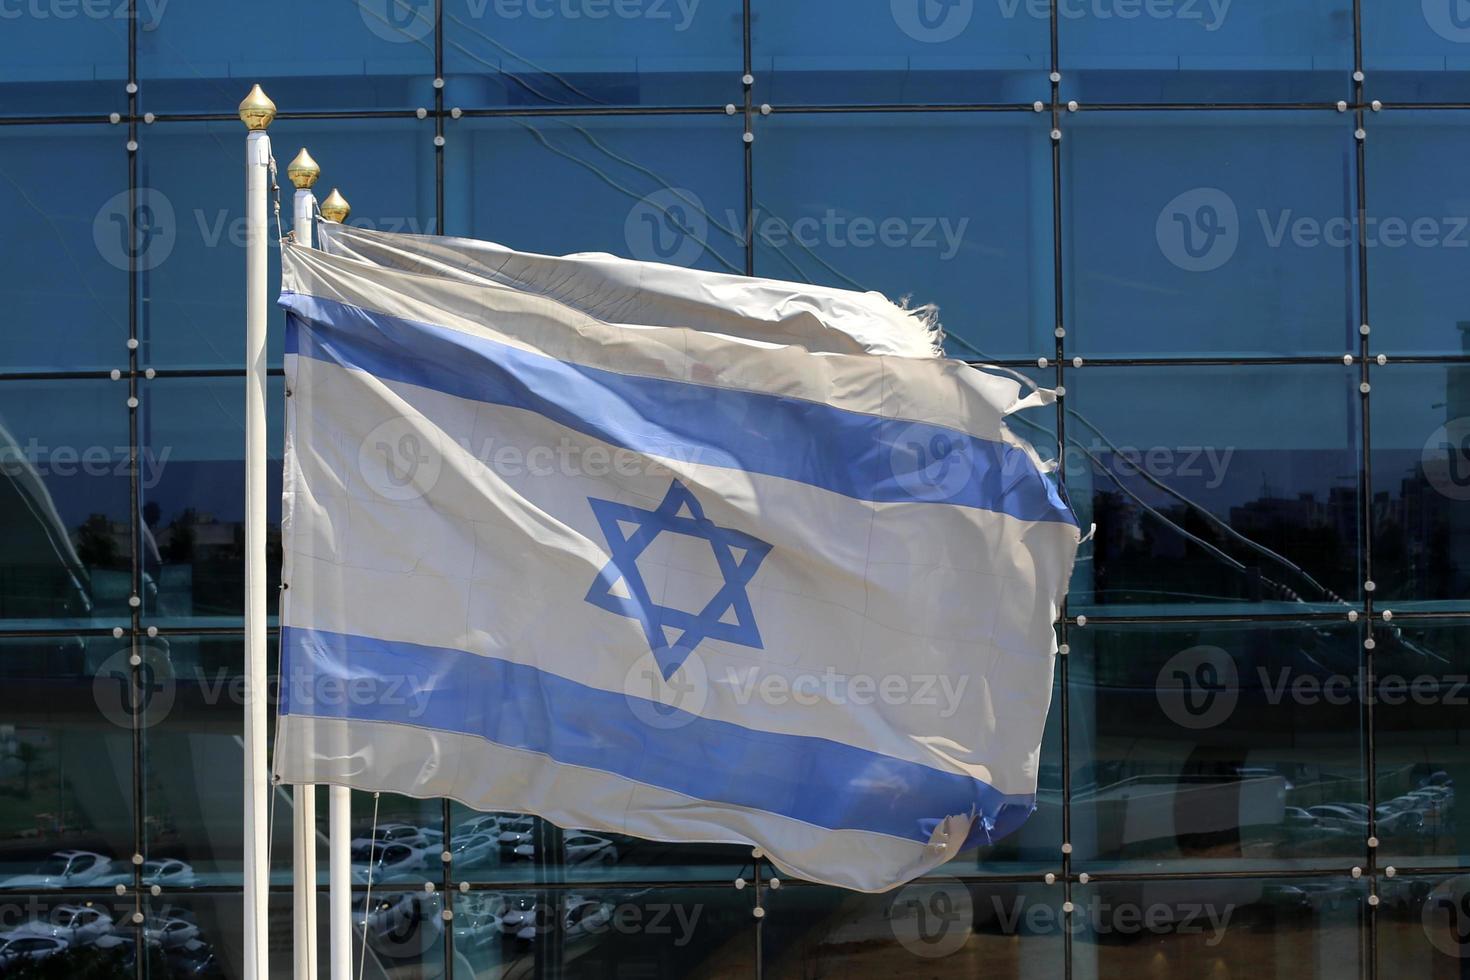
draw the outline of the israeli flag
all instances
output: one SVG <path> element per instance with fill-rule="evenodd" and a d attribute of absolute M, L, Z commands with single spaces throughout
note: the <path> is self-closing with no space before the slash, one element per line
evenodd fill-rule
<path fill-rule="evenodd" d="M 1033 811 L 1040 744 L 1051 691 L 1057 612 L 1079 540 L 1078 524 L 1041 460 L 1006 428 L 1004 416 L 1052 397 L 948 359 L 826 353 L 682 327 L 613 325 L 546 295 L 491 283 L 407 271 L 285 245 L 281 304 L 288 310 L 282 700 L 275 764 L 283 780 L 458 800 L 477 809 L 534 813 L 560 825 L 656 840 L 758 845 L 784 874 L 865 891 L 884 891 L 930 870 L 969 845 L 1009 834 Z"/>

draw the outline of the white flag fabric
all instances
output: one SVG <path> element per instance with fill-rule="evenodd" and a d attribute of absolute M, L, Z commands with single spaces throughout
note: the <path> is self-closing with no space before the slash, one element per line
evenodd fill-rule
<path fill-rule="evenodd" d="M 705 271 L 596 253 L 550 256 L 515 251 L 493 243 L 460 238 L 381 232 L 322 220 L 318 223 L 320 246 L 326 252 L 380 265 L 475 283 L 501 285 L 551 298 L 600 320 L 616 324 L 686 328 L 781 344 L 802 346 L 814 352 L 863 353 L 916 357 L 941 357 L 943 335 L 933 308 L 904 309 L 878 293 Z"/>
<path fill-rule="evenodd" d="M 394 269 L 286 245 L 281 303 L 288 310 L 282 698 L 276 769 L 284 780 L 455 799 L 477 809 L 534 813 L 561 825 L 655 840 L 759 845 L 783 873 L 858 890 L 882 891 L 929 871 L 969 844 L 999 839 L 1033 811 L 1040 743 L 1051 694 L 1056 614 L 1080 536 L 1075 518 L 1030 447 L 1007 432 L 1005 415 L 1046 397 L 947 359 L 820 353 L 681 327 L 612 325 L 539 293 Z"/>

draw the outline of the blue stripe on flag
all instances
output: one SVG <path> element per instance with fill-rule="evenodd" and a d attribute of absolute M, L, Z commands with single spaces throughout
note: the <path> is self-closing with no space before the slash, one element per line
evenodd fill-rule
<path fill-rule="evenodd" d="M 701 800 L 778 814 L 824 828 L 861 830 L 924 842 L 942 817 L 975 811 L 980 815 L 970 840 L 996 839 L 1017 828 L 1032 811 L 1034 796 L 1004 795 L 983 781 L 822 738 L 761 731 L 684 712 L 635 697 L 588 686 L 531 666 L 457 650 L 294 627 L 282 628 L 283 670 L 282 713 L 398 724 L 480 737 L 492 743 L 545 755 L 558 763 L 593 769 Z M 664 729 L 646 723 L 650 710 L 679 725 Z"/>
<path fill-rule="evenodd" d="M 286 351 L 463 398 L 528 410 L 616 447 L 651 455 L 781 477 L 865 501 L 942 503 L 983 509 L 1025 520 L 1078 524 L 1056 487 L 1019 448 L 933 424 L 883 418 L 806 400 L 692 382 L 629 375 L 567 362 L 433 324 L 420 323 L 289 291 L 279 301 L 289 312 Z"/>

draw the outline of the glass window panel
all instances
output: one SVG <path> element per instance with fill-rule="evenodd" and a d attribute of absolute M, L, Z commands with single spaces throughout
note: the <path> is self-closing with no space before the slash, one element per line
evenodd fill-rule
<path fill-rule="evenodd" d="M 0 528 L 0 619 L 9 629 L 65 627 L 67 622 L 98 626 L 127 623 L 132 582 L 127 385 L 108 381 L 9 381 L 0 383 Z"/>
<path fill-rule="evenodd" d="M 178 627 L 235 626 L 242 620 L 244 580 L 244 378 L 157 378 L 144 382 L 138 417 L 142 556 L 145 590 L 143 614 L 152 624 Z M 281 377 L 271 377 L 267 386 L 269 464 L 266 476 L 268 569 L 267 574 L 268 615 L 274 616 L 279 590 L 284 386 Z"/>
<path fill-rule="evenodd" d="M 1362 0 L 1363 61 L 1367 78 L 1367 97 L 1400 102 L 1463 102 L 1467 76 L 1470 71 L 1470 18 L 1460 0 L 1421 0 L 1415 3 L 1398 0 Z"/>
<path fill-rule="evenodd" d="M 1126 980 L 1146 976 L 1180 977 L 1289 976 L 1303 980 L 1335 980 L 1362 975 L 1364 951 L 1359 932 L 1367 914 L 1368 883 L 1365 879 L 1319 877 L 1287 879 L 1233 879 L 1116 882 L 1074 886 L 1073 976 L 1079 980 Z M 1380 955 L 1380 969 L 1389 965 Z"/>
<path fill-rule="evenodd" d="M 1091 355 L 1186 354 L 1338 354 L 1356 347 L 1358 321 L 1355 312 L 1356 242 L 1353 232 L 1355 160 L 1352 120 L 1336 113 L 1211 111 L 1194 113 L 1143 112 L 1080 114 L 1066 129 L 1062 183 L 1069 349 Z"/>
<path fill-rule="evenodd" d="M 1373 223 L 1366 229 L 1369 248 L 1369 276 L 1373 348 L 1391 353 L 1470 354 L 1470 278 L 1463 273 L 1470 258 L 1470 196 L 1445 161 L 1464 159 L 1470 152 L 1470 113 L 1445 111 L 1387 112 L 1373 116 L 1370 136 L 1365 143 L 1368 209 Z"/>
<path fill-rule="evenodd" d="M 258 81 L 282 111 L 343 110 L 386 108 L 411 109 L 433 103 L 434 44 L 432 3 L 427 0 L 372 0 L 335 4 L 297 4 L 271 0 L 249 6 L 247 15 L 227 0 L 170 4 L 148 29 L 138 31 L 138 65 L 141 107 L 154 112 L 231 112 Z"/>
<path fill-rule="evenodd" d="M 1470 932 L 1466 923 L 1466 910 L 1470 908 L 1470 875 L 1459 874 L 1443 876 L 1400 876 L 1378 879 L 1378 889 L 1381 901 L 1375 921 L 1380 971 L 1387 965 L 1398 975 L 1440 978 L 1464 976 L 1470 958 Z"/>
<path fill-rule="evenodd" d="M 854 104 L 1023 103 L 1049 98 L 1050 16 L 1044 1 L 1018 0 L 990 3 L 967 0 L 875 0 L 855 6 L 842 0 L 796 3 L 779 0 L 754 0 L 752 7 L 752 47 L 757 99 L 779 105 Z"/>
<path fill-rule="evenodd" d="M 100 114 L 125 110 L 129 35 L 128 3 L 111 0 L 90 3 L 42 2 L 8 3 L 0 14 L 0 115 L 45 116 L 63 114 Z M 139 0 L 136 14 L 143 29 L 157 23 L 158 8 L 169 0 Z"/>
<path fill-rule="evenodd" d="M 904 977 L 947 978 L 1031 978 L 1064 976 L 1064 945 L 1067 927 L 1061 908 L 1063 897 L 1061 885 L 995 883 L 938 878 L 918 881 L 888 893 L 869 895 L 816 886 L 783 887 L 767 896 L 762 939 L 765 976 L 785 980 L 832 976 L 856 978 Z"/>
<path fill-rule="evenodd" d="M 243 367 L 243 333 L 245 222 L 240 173 L 245 149 L 238 123 L 192 123 L 156 127 L 145 132 L 139 163 L 140 194 L 151 205 L 154 229 L 141 264 L 139 323 L 140 355 L 145 364 L 178 368 Z M 282 231 L 291 228 L 293 190 L 284 172 L 303 144 L 324 169 L 318 197 L 337 187 L 358 207 L 352 222 L 386 230 L 433 233 L 434 201 L 432 127 L 426 121 L 372 119 L 278 123 L 272 130 L 274 155 L 279 169 Z M 270 321 L 268 356 L 271 366 L 281 365 L 284 333 L 283 315 Z M 268 283 L 273 291 L 280 280 L 275 218 L 268 213 L 271 253 Z"/>
<path fill-rule="evenodd" d="M 615 887 L 471 892 L 454 896 L 455 977 L 488 978 L 555 975 L 570 977 L 642 976 L 653 977 L 741 977 L 754 975 L 756 919 L 751 915 L 753 889 L 738 891 L 725 884 L 719 888 L 669 887 L 627 889 Z"/>
<path fill-rule="evenodd" d="M 449 104 L 468 108 L 490 106 L 722 105 L 741 98 L 740 76 L 743 61 L 742 18 L 739 0 L 451 0 L 444 6 L 446 95 Z"/>
<path fill-rule="evenodd" d="M 0 347 L 0 371 L 101 369 L 126 366 L 128 272 L 130 248 L 128 174 L 121 130 L 103 126 L 56 125 L 0 127 L 0 223 L 6 230 L 0 238 L 0 287 L 5 297 L 5 342 Z M 10 28 L 0 26 L 0 37 Z"/>
<path fill-rule="evenodd" d="M 1400 622 L 1375 630 L 1375 713 L 1378 829 L 1382 859 L 1404 866 L 1465 866 L 1470 847 L 1470 808 L 1456 805 L 1456 786 L 1470 785 L 1470 761 L 1463 742 L 1470 715 L 1470 627 L 1463 621 L 1411 623 Z"/>
<path fill-rule="evenodd" d="M 1349 77 L 1353 69 L 1353 6 L 1351 0 L 1278 0 L 1272 3 L 1234 3 L 1226 0 L 1057 0 L 1063 97 L 1088 103 L 1251 102 L 1320 102 L 1351 98 Z"/>
<path fill-rule="evenodd" d="M 125 861 L 134 851 L 132 707 L 138 703 L 128 695 L 130 641 L 65 635 L 42 638 L 0 638 L 0 688 L 5 722 L 0 737 L 0 889 L 22 892 L 85 887 L 111 888 L 114 874 L 131 868 Z"/>
<path fill-rule="evenodd" d="M 95 892 L 7 894 L 0 904 L 4 933 L 0 933 L 0 959 L 4 960 L 6 976 L 86 977 L 101 980 L 123 980 L 133 978 L 136 953 L 135 930 L 130 920 L 134 907 L 134 898 L 120 898 L 110 890 L 99 889 Z"/>
<path fill-rule="evenodd" d="M 1323 866 L 1361 859 L 1368 833 L 1358 688 L 1360 639 L 1355 628 L 1304 625 L 1195 624 L 1163 626 L 1090 626 L 1069 632 L 1072 697 L 1070 703 L 1071 822 L 1074 864 L 1088 870 L 1173 871 Z"/>
<path fill-rule="evenodd" d="M 1051 162 L 1048 119 L 1030 112 L 977 114 L 778 114 L 760 119 L 755 145 L 754 204 L 755 270 L 758 275 L 882 292 L 894 301 L 936 305 L 953 356 L 994 359 L 1038 356 L 1054 351 Z M 813 160 L 861 159 L 861 166 L 813 166 Z M 915 147 L 924 147 L 925 171 L 915 170 Z"/>
<path fill-rule="evenodd" d="M 521 250 L 553 254 L 599 250 L 637 259 L 736 273 L 743 273 L 743 156 L 740 151 L 740 120 L 722 116 L 463 119 L 450 126 L 446 151 L 445 197 L 448 232 L 493 240 Z"/>
<path fill-rule="evenodd" d="M 1109 367 L 1096 365 L 1066 370 L 1067 449 L 1064 469 L 1070 498 L 1083 527 L 1095 522 L 1099 532 L 1081 548 L 1069 600 L 1072 612 L 1220 612 L 1228 606 L 1275 612 L 1338 610 L 1359 592 L 1358 527 L 1358 394 L 1356 368 L 1325 366 L 1235 366 Z M 1168 411 L 1138 411 L 1142 399 Z"/>
<path fill-rule="evenodd" d="M 1377 602 L 1401 611 L 1407 608 L 1470 608 L 1470 364 L 1411 365 L 1390 363 L 1373 371 L 1370 404 L 1372 415 L 1374 576 Z"/>

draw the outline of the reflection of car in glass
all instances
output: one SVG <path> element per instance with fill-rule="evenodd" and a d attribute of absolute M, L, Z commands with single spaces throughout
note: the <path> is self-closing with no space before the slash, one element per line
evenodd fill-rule
<path fill-rule="evenodd" d="M 480 909 L 463 911 L 454 919 L 454 941 L 456 949 L 469 952 L 486 948 L 499 943 L 502 935 L 502 913 L 504 906 L 503 902 L 497 907 L 485 907 Z"/>
<path fill-rule="evenodd" d="M 528 894 L 514 894 L 506 896 L 506 905 L 500 916 L 502 934 L 516 935 L 526 928 L 531 928 L 534 934 L 537 905 L 534 895 Z"/>
<path fill-rule="evenodd" d="M 194 977 L 219 975 L 220 971 L 216 956 L 211 946 L 204 942 L 196 939 L 187 942 L 169 952 L 168 960 L 175 976 L 180 975 Z"/>
<path fill-rule="evenodd" d="M 479 814 L 459 824 L 454 831 L 456 837 L 480 834 L 498 835 L 500 831 L 505 818 L 499 814 Z"/>
<path fill-rule="evenodd" d="M 8 969 L 23 961 L 41 961 L 66 950 L 70 946 L 66 940 L 50 936 L 20 935 L 9 933 L 0 936 L 0 968 Z"/>
<path fill-rule="evenodd" d="M 354 838 L 350 844 L 354 850 L 360 847 L 365 847 L 375 842 L 380 846 L 387 843 L 402 843 L 428 850 L 439 847 L 443 837 L 442 832 L 437 830 L 419 827 L 404 823 L 386 823 L 377 827 L 371 837 Z"/>
<path fill-rule="evenodd" d="M 475 833 L 462 838 L 456 835 L 453 839 L 452 852 L 455 865 L 470 865 L 484 862 L 499 854 L 497 838 L 488 833 Z"/>
<path fill-rule="evenodd" d="M 44 889 L 90 885 L 109 871 L 113 859 L 93 852 L 77 850 L 57 851 L 42 862 L 32 874 L 14 876 L 0 883 L 0 887 L 9 888 Z"/>
<path fill-rule="evenodd" d="M 375 907 L 364 916 L 360 911 L 354 915 L 355 928 L 360 934 L 365 932 L 369 946 L 381 956 L 397 959 L 418 957 L 442 941 L 443 923 L 439 915 L 435 897 L 422 892 L 401 892 L 386 895 L 380 900 L 375 900 Z"/>
<path fill-rule="evenodd" d="M 1357 834 L 1366 833 L 1367 820 L 1366 812 L 1360 813 L 1349 806 L 1340 804 L 1323 804 L 1307 808 L 1307 812 L 1317 819 L 1321 828 L 1332 832 Z"/>
<path fill-rule="evenodd" d="M 31 935 L 36 936 L 46 936 L 62 939 L 72 945 L 90 944 L 113 930 L 114 922 L 110 915 L 99 909 L 81 905 L 63 904 L 52 910 L 48 920 L 35 920 L 22 925 L 13 932 L 13 936 Z"/>
<path fill-rule="evenodd" d="M 513 851 L 521 845 L 531 843 L 534 836 L 534 818 L 526 816 L 512 818 L 503 822 L 498 837 L 499 845 L 503 851 Z"/>
<path fill-rule="evenodd" d="M 144 887 L 155 885 L 162 887 L 189 887 L 198 883 L 193 867 L 185 862 L 175 859 L 162 858 L 145 861 L 140 867 L 141 882 Z M 107 887 L 122 884 L 131 888 L 134 880 L 133 865 L 126 860 L 113 861 L 106 872 L 88 884 Z"/>
<path fill-rule="evenodd" d="M 352 850 L 354 879 L 362 883 L 390 880 L 409 876 L 425 867 L 430 853 L 426 848 L 406 843 L 373 844 L 368 842 Z"/>
<path fill-rule="evenodd" d="M 584 935 L 597 934 L 606 930 L 613 916 L 613 906 L 609 903 L 585 899 L 569 900 L 564 923 L 564 937 L 569 941 Z"/>
<path fill-rule="evenodd" d="M 565 839 L 566 864 L 573 865 L 596 863 L 609 866 L 619 860 L 616 848 L 608 839 L 589 834 L 572 834 Z M 516 858 L 526 860 L 535 858 L 535 844 L 525 843 L 516 847 L 513 852 Z"/>
<path fill-rule="evenodd" d="M 199 927 L 192 922 L 176 918 L 163 919 L 154 917 L 147 920 L 144 925 L 144 938 L 149 944 L 159 946 L 167 950 L 180 947 L 199 938 Z"/>

